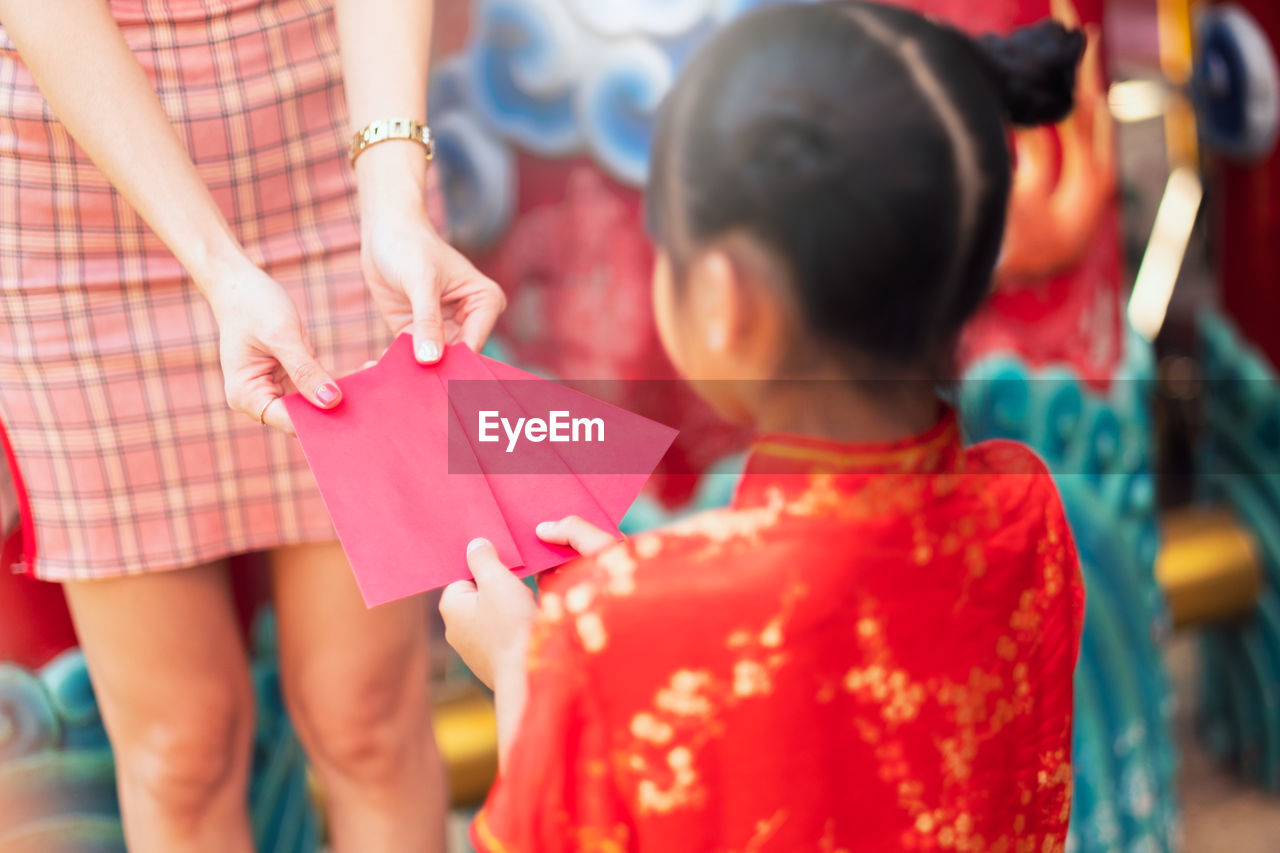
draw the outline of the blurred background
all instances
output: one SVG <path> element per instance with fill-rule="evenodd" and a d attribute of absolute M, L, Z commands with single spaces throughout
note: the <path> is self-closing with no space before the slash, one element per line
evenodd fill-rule
<path fill-rule="evenodd" d="M 1077 681 L 1076 796 L 1069 849 L 1076 851 L 1242 853 L 1280 850 L 1280 211 L 1280 4 L 1273 0 L 892 0 L 981 34 L 1052 17 L 1087 30 L 1091 45 L 1080 74 L 1077 113 L 1059 127 L 1015 134 L 1018 173 L 1006 246 L 992 300 L 965 335 L 958 401 L 968 438 L 1012 437 L 1032 445 L 1054 469 L 1081 552 L 1090 597 Z M 626 521 L 633 532 L 727 500 L 744 437 L 718 423 L 690 394 L 669 392 L 673 374 L 661 354 L 649 313 L 650 250 L 641 225 L 641 197 L 654 111 L 680 64 L 715 27 L 761 3 L 743 0 L 439 0 L 430 113 L 455 241 L 508 290 L 510 306 L 489 353 L 556 379 L 614 380 L 617 402 L 681 428 L 684 434 Z M 0 576 L 0 851 L 122 851 L 110 756 L 86 672 L 57 587 Z M 240 565 L 242 608 L 261 706 L 251 803 L 260 850 L 309 851 L 324 845 L 320 802 L 280 705 L 267 596 L 251 556 Z M 440 641 L 436 647 L 437 734 L 452 769 L 457 850 L 465 821 L 482 800 L 496 765 L 491 704 Z"/>

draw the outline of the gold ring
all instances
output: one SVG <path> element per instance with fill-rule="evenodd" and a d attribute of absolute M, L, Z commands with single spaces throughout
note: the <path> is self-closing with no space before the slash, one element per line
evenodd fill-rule
<path fill-rule="evenodd" d="M 270 398 L 263 407 L 258 416 L 259 423 L 265 426 L 265 415 L 271 404 L 275 402 L 276 398 Z"/>

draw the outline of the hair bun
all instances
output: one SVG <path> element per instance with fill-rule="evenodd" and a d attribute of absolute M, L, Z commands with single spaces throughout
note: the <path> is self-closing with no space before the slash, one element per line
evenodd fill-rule
<path fill-rule="evenodd" d="M 1072 110 L 1078 65 L 1086 47 L 1086 38 L 1080 30 L 1070 30 L 1054 20 L 1044 20 L 1034 25 L 1016 30 L 1007 36 L 985 35 L 975 40 L 989 64 L 1009 119 L 1016 125 L 1031 126 L 1052 123 L 1064 119 Z"/>

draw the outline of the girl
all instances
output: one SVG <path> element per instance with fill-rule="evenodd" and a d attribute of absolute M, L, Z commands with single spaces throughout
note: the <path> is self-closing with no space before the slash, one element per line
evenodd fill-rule
<path fill-rule="evenodd" d="M 1031 451 L 1004 441 L 963 448 L 955 421 L 933 391 L 958 333 L 986 294 L 1000 247 L 1011 177 L 1006 125 L 1055 121 L 1068 113 L 1083 37 L 1051 23 L 982 44 L 906 11 L 864 3 L 781 6 L 749 16 L 717 35 L 682 75 L 662 109 L 647 200 L 660 253 L 653 293 L 664 344 L 678 368 L 723 415 L 761 430 L 731 507 L 620 544 L 575 518 L 541 525 L 544 540 L 572 545 L 586 557 L 545 578 L 540 606 L 479 539 L 468 549 L 475 582 L 450 586 L 441 602 L 450 641 L 497 694 L 502 773 L 472 831 L 479 850 L 1062 850 L 1069 812 L 1072 679 L 1084 602 L 1074 550 L 1052 479 Z"/>
<path fill-rule="evenodd" d="M 115 755 L 125 832 L 131 851 L 244 853 L 252 848 L 245 793 L 253 731 L 251 682 L 227 581 L 226 556 L 249 551 L 268 552 L 276 597 L 283 686 L 297 729 L 326 791 L 335 851 L 442 850 L 444 775 L 429 724 L 427 624 L 420 602 L 404 602 L 371 612 L 364 608 L 305 460 L 286 430 L 285 379 L 319 407 L 337 406 L 341 394 L 328 371 L 354 371 L 400 331 L 412 327 L 419 361 L 435 362 L 449 339 L 480 347 L 503 305 L 503 294 L 438 236 L 425 210 L 429 152 L 423 132 L 432 8 L 430 0 L 92 0 L 70 3 L 0 0 L 0 420 L 0 440 L 22 487 L 24 568 L 40 579 L 63 582 Z"/>

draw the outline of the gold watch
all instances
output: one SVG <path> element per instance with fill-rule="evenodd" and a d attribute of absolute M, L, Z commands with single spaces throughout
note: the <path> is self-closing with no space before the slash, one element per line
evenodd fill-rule
<path fill-rule="evenodd" d="M 359 155 L 371 146 L 390 140 L 407 140 L 419 143 L 425 148 L 428 161 L 434 157 L 434 142 L 430 129 L 422 122 L 406 118 L 395 118 L 374 121 L 355 133 L 352 139 L 349 152 L 350 161 L 354 164 Z"/>

